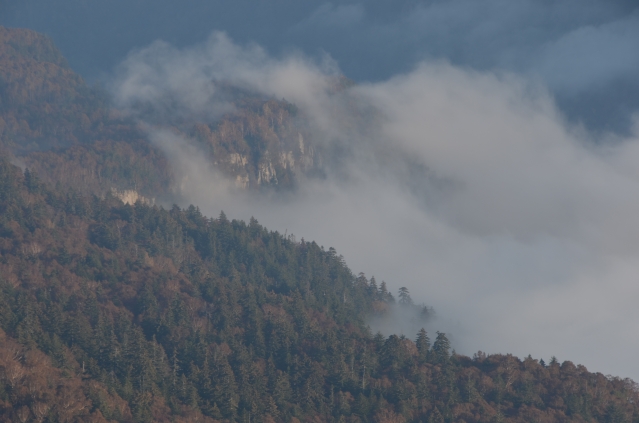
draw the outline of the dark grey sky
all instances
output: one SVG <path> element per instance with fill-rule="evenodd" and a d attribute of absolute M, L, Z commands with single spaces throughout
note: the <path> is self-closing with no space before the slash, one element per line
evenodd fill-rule
<path fill-rule="evenodd" d="M 639 108 L 639 6 L 635 0 L 376 0 L 327 2 L 320 0 L 186 0 L 179 2 L 160 0 L 56 0 L 0 0 L 0 25 L 27 27 L 49 34 L 62 50 L 74 68 L 88 79 L 93 80 L 109 72 L 134 48 L 141 48 L 160 38 L 180 48 L 201 42 L 214 30 L 226 31 L 234 41 L 241 43 L 255 42 L 276 56 L 299 50 L 312 57 L 327 53 L 336 60 L 344 73 L 357 81 L 379 81 L 412 69 L 421 60 L 443 59 L 460 66 L 481 70 L 508 70 L 539 78 L 550 87 L 563 111 L 574 121 L 582 121 L 591 129 L 611 129 L 624 132 L 630 128 L 630 115 Z"/>

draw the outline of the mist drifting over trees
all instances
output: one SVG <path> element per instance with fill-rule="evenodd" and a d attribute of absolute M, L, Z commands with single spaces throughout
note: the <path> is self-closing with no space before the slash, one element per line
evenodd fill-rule
<path fill-rule="evenodd" d="M 488 0 L 323 3 L 278 1 L 267 4 L 186 1 L 178 7 L 166 2 L 28 2 L 0 1 L 0 228 L 0 415 L 8 421 L 394 421 L 636 421 L 636 396 L 637 360 L 639 236 L 637 229 L 639 174 L 639 48 L 639 10 L 633 2 Z"/>

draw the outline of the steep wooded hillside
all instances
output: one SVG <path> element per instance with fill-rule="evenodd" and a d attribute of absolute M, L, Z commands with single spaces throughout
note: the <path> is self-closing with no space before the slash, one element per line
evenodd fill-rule
<path fill-rule="evenodd" d="M 169 161 L 134 121 L 110 107 L 107 98 L 71 71 L 49 39 L 31 31 L 0 28 L 0 325 L 0 421 L 17 422 L 421 422 L 639 422 L 639 395 L 635 382 L 588 372 L 584 366 L 479 353 L 471 358 L 454 353 L 445 334 L 420 332 L 411 337 L 370 333 L 365 320 L 373 313 L 382 319 L 391 307 L 407 307 L 418 319 L 428 317 L 403 288 L 397 304 L 384 283 L 353 274 L 335 250 L 266 230 L 254 219 L 248 222 L 203 216 L 196 207 L 164 209 L 130 197 L 127 205 L 110 192 L 133 189 L 149 198 L 175 189 L 176 180 Z M 164 122 L 164 128 L 195 141 L 212 163 L 243 187 L 292 186 L 299 175 L 321 171 L 321 158 L 296 125 L 296 106 L 280 100 L 238 95 L 234 99 L 235 110 L 213 124 L 194 121 Z M 26 172 L 9 163 L 21 163 Z"/>
<path fill-rule="evenodd" d="M 98 90 L 88 87 L 84 81 L 67 66 L 66 61 L 48 38 L 28 30 L 0 28 L 0 148 L 24 165 L 37 171 L 45 181 L 85 193 L 101 194 L 113 188 L 123 190 L 139 187 L 144 193 L 159 192 L 170 183 L 171 174 L 164 156 L 150 145 L 133 123 L 121 118 L 117 112 L 109 108 L 105 95 Z"/>
<path fill-rule="evenodd" d="M 79 76 L 73 73 L 50 39 L 28 30 L 0 28 L 0 112 L 2 116 L 0 123 L 0 135 L 4 146 L 20 151 L 39 150 L 74 145 L 88 137 L 91 124 L 90 114 L 95 120 L 103 117 L 95 115 L 100 111 L 101 99 L 87 87 Z"/>
<path fill-rule="evenodd" d="M 452 422 L 624 422 L 639 421 L 639 397 L 635 383 L 592 373 L 570 362 L 545 364 L 535 359 L 477 353 L 472 359 L 453 353 L 445 334 L 418 333 L 414 340 L 401 336 L 371 335 L 364 323 L 368 313 L 384 313 L 394 301 L 384 285 L 351 272 L 334 250 L 265 230 L 255 219 L 249 222 L 205 217 L 194 207 L 168 210 L 143 204 L 127 205 L 112 197 L 101 199 L 50 189 L 35 176 L 1 160 L 0 165 L 0 419 L 4 421 L 75 422 L 166 422 L 243 421 Z M 413 307 L 407 291 L 401 289 L 399 307 Z"/>

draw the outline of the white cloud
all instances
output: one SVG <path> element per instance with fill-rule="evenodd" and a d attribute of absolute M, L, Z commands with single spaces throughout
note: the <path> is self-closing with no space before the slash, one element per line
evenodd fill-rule
<path fill-rule="evenodd" d="M 330 81 L 337 71 L 334 63 L 316 64 L 298 55 L 274 60 L 257 47 L 239 47 L 218 33 L 202 46 L 180 51 L 156 45 L 130 56 L 114 86 L 123 105 L 150 98 L 169 98 L 178 109 L 207 81 L 220 80 L 267 95 L 295 102 L 310 121 L 314 142 L 339 142 L 352 153 L 325 179 L 302 180 L 296 194 L 255 195 L 226 188 L 196 153 L 182 147 L 189 142 L 164 131 L 153 134 L 182 174 L 194 173 L 182 194 L 212 216 L 222 209 L 231 217 L 247 219 L 254 214 L 265 226 L 338 248 L 354 272 L 363 271 L 395 287 L 408 286 L 415 300 L 434 306 L 441 318 L 432 329 L 454 327 L 457 351 L 470 354 L 479 349 L 489 352 L 510 352 L 548 359 L 552 355 L 584 364 L 592 370 L 639 378 L 639 366 L 631 352 L 639 349 L 639 338 L 633 336 L 639 323 L 639 285 L 635 280 L 639 265 L 639 136 L 616 140 L 596 139 L 585 130 L 567 125 L 543 86 L 514 75 L 471 71 L 440 63 L 424 63 L 411 72 L 377 83 L 358 86 L 340 94 L 329 94 Z M 207 97 L 189 104 L 186 112 L 208 117 L 197 105 L 216 106 L 216 89 Z"/>

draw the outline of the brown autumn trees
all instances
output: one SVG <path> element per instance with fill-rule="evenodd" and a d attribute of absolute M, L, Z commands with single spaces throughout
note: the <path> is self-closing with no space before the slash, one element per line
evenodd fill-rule
<path fill-rule="evenodd" d="M 0 419 L 7 421 L 213 422 L 217 421 L 418 422 L 528 422 L 633 422 L 639 416 L 635 382 L 595 374 L 568 361 L 546 365 L 536 359 L 478 353 L 472 358 L 454 354 L 445 334 L 417 333 L 415 341 L 403 336 L 371 334 L 364 323 L 368 313 L 386 313 L 393 308 L 394 296 L 361 273 L 355 277 L 334 250 L 265 230 L 255 219 L 246 222 L 203 216 L 196 207 L 166 210 L 138 202 L 131 206 L 109 196 L 103 199 L 52 189 L 33 175 L 2 161 L 0 167 Z M 424 316 L 422 306 L 402 304 L 415 312 L 416 319 Z"/>

